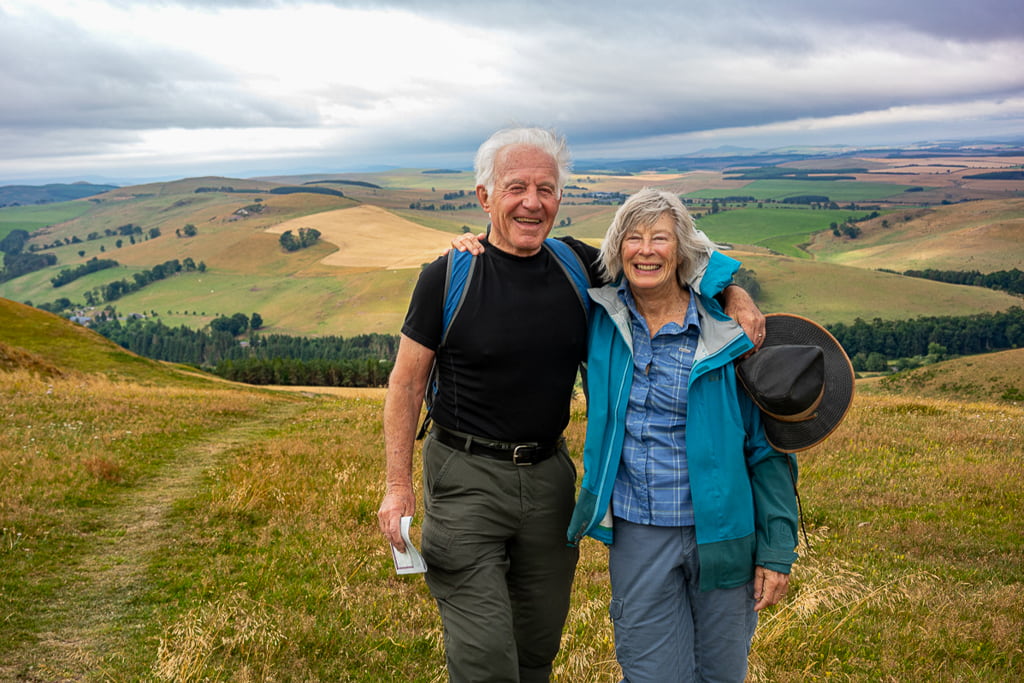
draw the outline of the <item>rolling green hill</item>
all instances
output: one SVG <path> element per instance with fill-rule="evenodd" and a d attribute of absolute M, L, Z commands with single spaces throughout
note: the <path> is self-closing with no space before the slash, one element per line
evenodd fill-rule
<path fill-rule="evenodd" d="M 866 394 L 910 395 L 958 401 L 1024 402 L 1024 349 L 1015 349 L 995 353 L 962 357 L 887 376 L 858 381 L 857 390 Z"/>
<path fill-rule="evenodd" d="M 900 272 L 911 269 L 974 270 L 986 273 L 998 270 L 1024 269 L 1024 198 L 977 201 L 937 207 L 895 211 L 861 224 L 862 234 L 855 240 L 835 238 L 830 233 L 818 234 L 807 248 L 819 260 L 865 268 L 886 268 Z"/>
<path fill-rule="evenodd" d="M 102 374 L 111 380 L 128 380 L 148 385 L 174 385 L 194 386 L 211 382 L 213 378 L 207 379 L 190 369 L 155 361 L 132 354 L 93 331 L 56 315 L 5 299 L 0 298 L 0 372 L 26 368 L 43 376 L 65 377 L 76 374 Z"/>

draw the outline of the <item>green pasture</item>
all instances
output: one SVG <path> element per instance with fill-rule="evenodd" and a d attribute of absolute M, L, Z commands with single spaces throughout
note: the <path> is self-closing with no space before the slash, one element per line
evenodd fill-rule
<path fill-rule="evenodd" d="M 913 186 L 873 182 L 849 181 L 756 180 L 738 187 L 718 190 L 712 189 L 697 191 L 684 196 L 702 199 L 719 199 L 732 196 L 752 196 L 757 200 L 770 200 L 781 201 L 788 198 L 806 195 L 815 195 L 828 196 L 830 200 L 838 203 L 847 202 L 867 202 L 898 198 L 906 200 L 905 192 Z"/>
<path fill-rule="evenodd" d="M 268 275 L 256 281 L 249 275 L 222 271 L 181 273 L 148 286 L 111 303 L 121 315 L 136 313 L 148 315 L 156 314 L 164 324 L 174 327 L 182 325 L 198 330 L 218 316 L 259 313 L 267 323 L 263 332 L 299 336 L 354 335 L 374 332 L 392 334 L 398 333 L 418 272 L 416 268 L 388 271 L 380 270 L 364 272 L 349 271 L 306 277 L 283 275 Z M 64 295 L 76 302 L 82 302 L 81 293 L 100 283 L 111 282 L 110 271 L 101 271 L 66 286 L 46 302 Z M 69 289 L 80 283 L 76 290 Z M 128 269 L 116 271 L 124 274 Z"/>
<path fill-rule="evenodd" d="M 0 239 L 4 238 L 13 230 L 20 229 L 31 233 L 41 228 L 71 220 L 83 215 L 93 208 L 93 204 L 87 201 L 69 201 L 50 204 L 26 206 L 6 207 L 0 208 Z"/>
<path fill-rule="evenodd" d="M 1020 299 L 1007 293 L 978 287 L 958 286 L 871 270 L 798 258 L 741 252 L 725 252 L 743 263 L 745 268 L 753 272 L 760 286 L 760 293 L 757 303 L 764 312 L 785 312 L 805 316 L 823 324 L 838 322 L 852 323 L 856 319 L 908 320 L 923 316 L 966 316 L 984 312 L 999 312 L 1021 304 Z"/>
<path fill-rule="evenodd" d="M 749 207 L 725 210 L 714 214 L 706 214 L 698 220 L 698 227 L 716 242 L 761 246 L 785 255 L 806 258 L 810 256 L 798 246 L 807 242 L 814 233 L 829 230 L 832 223 L 840 224 L 863 216 L 868 212 L 844 209 L 833 210 L 775 206 L 764 208 Z"/>

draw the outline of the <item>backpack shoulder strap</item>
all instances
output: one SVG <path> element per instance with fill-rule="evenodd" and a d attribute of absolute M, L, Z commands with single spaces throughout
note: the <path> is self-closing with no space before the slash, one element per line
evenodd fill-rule
<path fill-rule="evenodd" d="M 476 259 L 472 254 L 453 249 L 449 251 L 444 291 L 444 304 L 442 324 L 442 332 L 439 347 L 445 344 L 451 323 L 460 310 L 467 294 L 468 290 L 467 286 L 475 269 Z"/>
<path fill-rule="evenodd" d="M 476 259 L 472 254 L 452 249 L 448 252 L 444 289 L 444 302 L 442 314 L 442 332 L 437 351 L 445 345 L 451 324 L 460 310 L 468 291 L 467 285 L 475 269 Z M 432 422 L 432 410 L 434 399 L 438 391 L 437 378 L 438 374 L 436 353 L 431 368 L 425 392 L 424 401 L 426 412 L 416 437 L 417 441 L 422 439 L 429 429 Z"/>
<path fill-rule="evenodd" d="M 571 247 L 563 241 L 553 238 L 546 238 L 543 245 L 552 253 L 553 253 L 567 278 L 573 285 L 585 314 L 589 311 L 587 290 L 591 285 L 588 271 L 578 253 Z"/>

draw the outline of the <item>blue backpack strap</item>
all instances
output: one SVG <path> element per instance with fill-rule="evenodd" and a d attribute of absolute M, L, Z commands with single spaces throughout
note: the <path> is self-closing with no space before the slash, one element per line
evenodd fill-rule
<path fill-rule="evenodd" d="M 472 254 L 452 249 L 448 252 L 444 291 L 444 305 L 442 315 L 442 332 L 438 347 L 438 352 L 446 342 L 451 323 L 460 310 L 468 290 L 467 285 L 475 269 L 476 259 Z M 422 439 L 429 429 L 432 422 L 432 410 L 434 399 L 438 391 L 437 378 L 438 374 L 436 355 L 428 379 L 424 399 L 426 410 L 424 419 L 416 436 L 417 441 Z"/>
<path fill-rule="evenodd" d="M 573 285 L 585 314 L 589 312 L 589 302 L 587 290 L 591 285 L 588 272 L 579 254 L 563 241 L 553 238 L 546 238 L 543 245 L 555 255 L 566 276 Z"/>
<path fill-rule="evenodd" d="M 452 321 L 458 313 L 465 299 L 468 290 L 467 285 L 472 276 L 476 263 L 475 257 L 470 253 L 453 249 L 449 251 L 445 283 L 443 316 L 442 323 L 442 333 L 438 348 L 446 343 L 447 335 Z"/>

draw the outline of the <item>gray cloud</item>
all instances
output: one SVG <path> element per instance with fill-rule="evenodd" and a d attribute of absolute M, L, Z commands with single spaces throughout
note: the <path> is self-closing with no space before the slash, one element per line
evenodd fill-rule
<path fill-rule="evenodd" d="M 190 53 L 140 44 L 114 46 L 84 32 L 70 21 L 40 13 L 27 18 L 4 14 L 0 7 L 0 91 L 0 127 L 33 129 L 72 128 L 148 129 L 169 126 L 186 128 L 268 126 L 314 126 L 318 120 L 311 106 L 285 103 L 240 89 L 233 74 Z"/>
<path fill-rule="evenodd" d="M 86 164 L 92 154 L 113 156 L 138 144 L 149 132 L 170 129 L 244 131 L 255 128 L 317 133 L 320 137 L 296 137 L 296 149 L 267 150 L 267 167 L 276 162 L 335 164 L 426 164 L 431 160 L 469 159 L 476 144 L 494 128 L 514 122 L 558 126 L 580 149 L 662 149 L 666 155 L 693 151 L 663 145 L 745 143 L 773 146 L 810 142 L 892 141 L 917 134 L 1024 135 L 1024 4 L 1018 0 L 918 1 L 866 0 L 701 3 L 593 1 L 584 5 L 523 0 L 512 7 L 473 0 L 324 1 L 316 4 L 358 10 L 389 10 L 421 16 L 426 27 L 445 25 L 477 40 L 469 50 L 439 39 L 425 42 L 424 61 L 440 64 L 433 73 L 393 58 L 393 36 L 381 34 L 369 53 L 331 63 L 322 83 L 308 83 L 299 91 L 288 90 L 293 73 L 264 74 L 257 87 L 252 78 L 168 41 L 160 44 L 103 38 L 38 8 L 0 15 L 0 176 L 12 173 L 2 157 L 44 165 L 47 159 Z M 158 5 L 170 11 L 186 7 L 209 16 L 231 9 L 300 13 L 311 5 L 285 0 L 166 0 Z M 390 61 L 392 80 L 380 86 L 352 77 Z M 288 51 L 285 35 L 263 35 L 268 50 Z M 960 112 L 968 104 L 972 113 L 958 121 L 942 112 Z M 139 3 L 109 0 L 109 4 L 129 11 Z M 771 125 L 786 125 L 789 133 L 769 135 Z M 472 75 L 454 79 L 443 67 Z M 228 165 L 231 149 L 215 152 Z M 143 162 L 159 166 L 155 150 Z"/>

